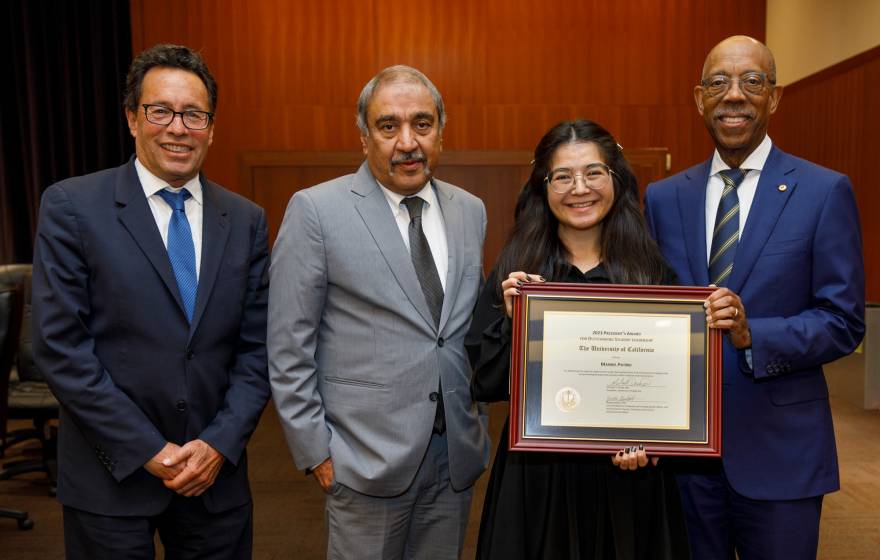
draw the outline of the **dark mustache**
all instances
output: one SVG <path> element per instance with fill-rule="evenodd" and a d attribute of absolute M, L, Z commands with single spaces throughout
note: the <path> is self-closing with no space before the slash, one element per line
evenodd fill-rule
<path fill-rule="evenodd" d="M 396 157 L 392 158 L 391 163 L 392 166 L 400 164 L 409 163 L 416 163 L 414 162 L 425 163 L 427 158 L 419 151 L 414 152 L 404 153 Z"/>
<path fill-rule="evenodd" d="M 737 111 L 723 110 L 719 110 L 714 112 L 714 116 L 717 118 L 726 117 L 744 117 L 752 119 L 756 117 L 753 111 Z"/>

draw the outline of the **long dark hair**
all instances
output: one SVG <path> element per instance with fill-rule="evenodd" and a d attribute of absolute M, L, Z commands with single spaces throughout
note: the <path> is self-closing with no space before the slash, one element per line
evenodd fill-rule
<path fill-rule="evenodd" d="M 659 284 L 665 279 L 668 268 L 656 244 L 649 234 L 638 201 L 639 193 L 636 178 L 620 147 L 610 133 L 595 122 L 581 119 L 559 123 L 543 136 L 535 149 L 532 173 L 521 192 L 516 205 L 514 225 L 495 266 L 499 286 L 497 295 L 500 300 L 500 281 L 514 270 L 540 274 L 550 281 L 561 279 L 569 267 L 568 251 L 558 236 L 559 223 L 549 207 L 545 179 L 554 154 L 559 147 L 568 143 L 592 143 L 596 145 L 604 161 L 613 171 L 614 202 L 602 223 L 601 244 L 602 263 L 612 282 L 636 284 Z"/>

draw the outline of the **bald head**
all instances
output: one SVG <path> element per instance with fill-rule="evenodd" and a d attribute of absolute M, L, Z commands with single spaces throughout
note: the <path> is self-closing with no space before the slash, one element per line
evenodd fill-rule
<path fill-rule="evenodd" d="M 743 35 L 736 35 L 727 38 L 718 43 L 708 54 L 703 65 L 701 79 L 705 78 L 712 73 L 712 69 L 719 59 L 734 57 L 743 58 L 748 57 L 761 62 L 762 70 L 773 84 L 776 80 L 776 68 L 774 56 L 767 46 L 753 38 Z"/>
<path fill-rule="evenodd" d="M 705 61 L 700 82 L 694 89 L 694 96 L 698 111 L 702 117 L 721 157 L 730 167 L 739 167 L 763 140 L 767 134 L 770 115 L 776 111 L 783 89 L 775 85 L 776 71 L 773 55 L 764 44 L 748 36 L 732 36 L 720 42 L 709 53 Z"/>

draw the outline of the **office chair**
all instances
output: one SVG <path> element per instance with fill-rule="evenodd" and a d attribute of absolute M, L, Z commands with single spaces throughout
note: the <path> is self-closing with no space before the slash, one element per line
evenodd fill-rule
<path fill-rule="evenodd" d="M 5 439 L 7 416 L 7 393 L 9 377 L 17 347 L 21 322 L 22 303 L 21 288 L 17 286 L 0 285 L 0 433 Z M 27 512 L 0 507 L 0 517 L 12 518 L 17 520 L 20 529 L 27 530 L 33 528 L 33 522 L 28 516 Z"/>
<path fill-rule="evenodd" d="M 31 308 L 30 300 L 32 268 L 31 264 L 0 265 L 0 283 L 20 286 L 23 297 L 21 327 L 15 351 L 17 375 L 8 385 L 8 394 L 4 400 L 8 405 L 8 418 L 32 420 L 34 428 L 20 429 L 6 434 L 0 447 L 0 457 L 9 447 L 34 438 L 40 442 L 42 457 L 38 459 L 27 459 L 6 463 L 0 471 L 0 480 L 31 472 L 46 472 L 51 482 L 50 495 L 54 495 L 57 477 L 57 450 L 54 426 L 50 425 L 50 421 L 58 418 L 58 403 L 41 374 L 34 364 L 30 332 Z"/>

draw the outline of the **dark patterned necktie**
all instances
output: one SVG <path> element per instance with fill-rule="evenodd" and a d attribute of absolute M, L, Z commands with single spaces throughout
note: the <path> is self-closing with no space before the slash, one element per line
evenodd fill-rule
<path fill-rule="evenodd" d="M 422 213 L 424 200 L 419 197 L 407 197 L 402 200 L 409 212 L 410 220 L 408 231 L 411 259 L 436 327 L 439 326 L 444 294 L 443 289 L 430 247 L 422 227 Z M 440 434 L 444 433 L 446 428 L 442 389 L 438 384 L 438 394 L 437 405 L 433 427 L 434 432 Z"/>
<path fill-rule="evenodd" d="M 720 172 L 724 185 L 716 216 L 715 225 L 713 232 L 709 266 L 709 272 L 710 282 L 720 287 L 725 286 L 732 272 L 739 236 L 739 202 L 737 189 L 745 176 L 745 171 L 738 169 L 728 169 Z"/>
<path fill-rule="evenodd" d="M 185 211 L 185 202 L 191 195 L 185 188 L 176 193 L 164 189 L 157 192 L 172 209 L 172 213 L 167 232 L 167 251 L 178 286 L 188 321 L 192 322 L 197 290 L 197 282 L 195 250 L 190 227 Z"/>
<path fill-rule="evenodd" d="M 443 289 L 427 238 L 424 233 L 422 223 L 422 213 L 424 201 L 418 197 L 407 197 L 402 200 L 409 212 L 410 220 L 408 231 L 411 259 L 434 322 L 435 326 L 439 326 L 444 294 Z"/>

